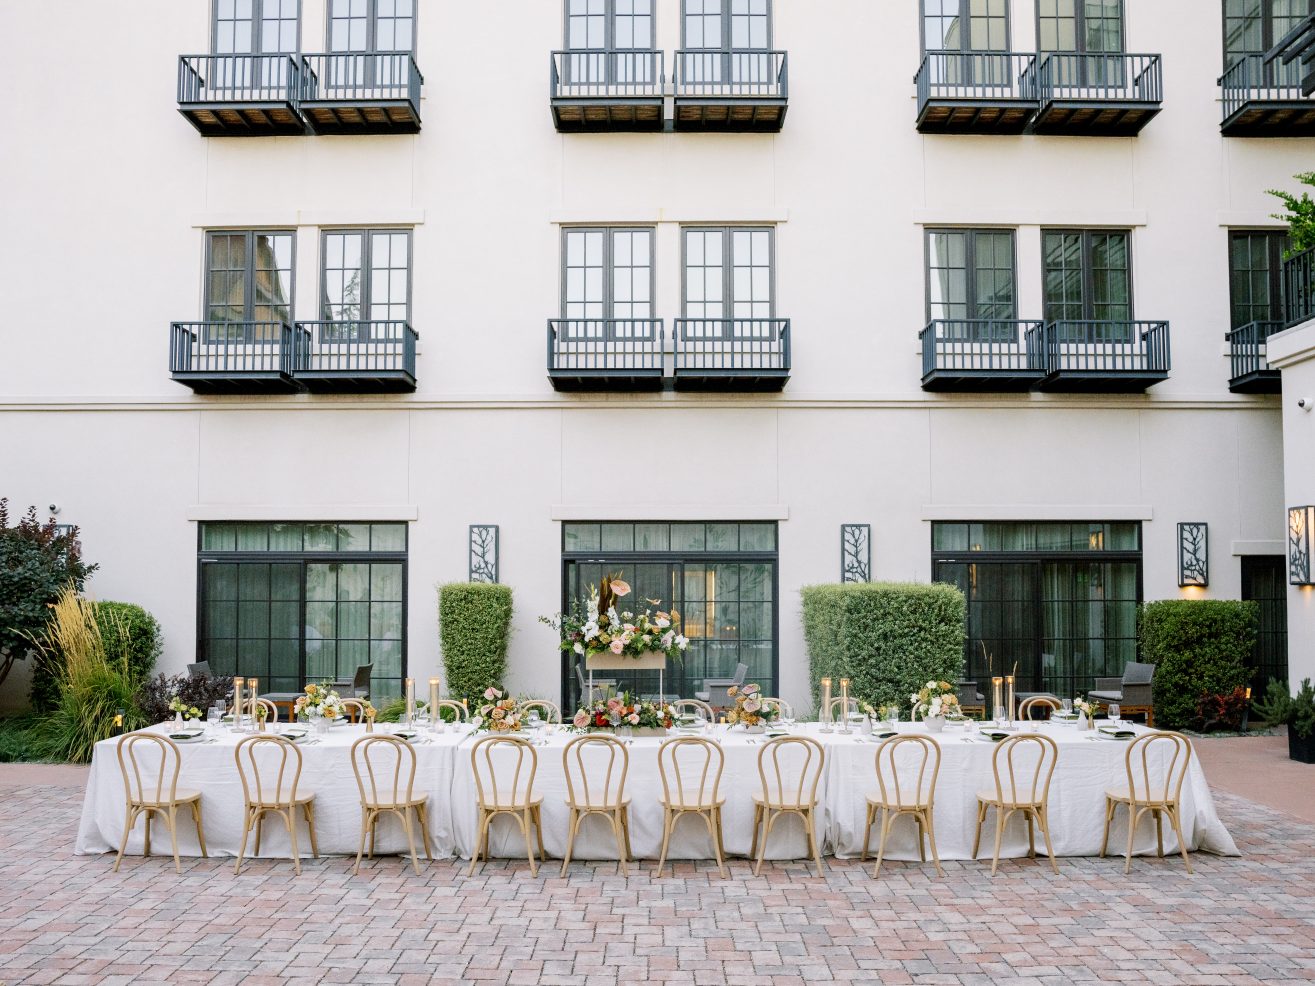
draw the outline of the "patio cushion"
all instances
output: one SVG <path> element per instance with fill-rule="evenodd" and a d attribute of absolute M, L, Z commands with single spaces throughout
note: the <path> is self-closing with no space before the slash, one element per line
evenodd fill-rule
<path fill-rule="evenodd" d="M 1088 700 L 1096 700 L 1104 702 L 1110 702 L 1119 703 L 1122 699 L 1122 692 L 1100 691 L 1092 691 L 1087 693 Z"/>
<path fill-rule="evenodd" d="M 1147 663 L 1127 662 L 1123 675 L 1123 684 L 1143 685 L 1152 683 L 1156 665 Z"/>

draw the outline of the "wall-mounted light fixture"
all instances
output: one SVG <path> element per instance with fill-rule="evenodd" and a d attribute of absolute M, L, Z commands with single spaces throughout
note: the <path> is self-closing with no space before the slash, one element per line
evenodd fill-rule
<path fill-rule="evenodd" d="M 1315 506 L 1289 507 L 1288 514 L 1288 543 L 1289 583 L 1295 585 L 1315 585 L 1315 574 L 1312 570 L 1312 548 L 1315 543 Z"/>
<path fill-rule="evenodd" d="M 1185 522 L 1177 524 L 1178 542 L 1178 583 L 1180 587 L 1203 587 L 1209 585 L 1208 532 L 1208 524 L 1204 522 Z"/>

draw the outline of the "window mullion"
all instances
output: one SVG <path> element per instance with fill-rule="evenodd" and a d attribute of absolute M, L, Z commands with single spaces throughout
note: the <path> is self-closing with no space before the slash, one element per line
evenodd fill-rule
<path fill-rule="evenodd" d="M 980 312 L 977 296 L 977 273 L 976 246 L 977 232 L 973 230 L 964 230 L 965 315 L 970 322 L 978 318 Z"/>

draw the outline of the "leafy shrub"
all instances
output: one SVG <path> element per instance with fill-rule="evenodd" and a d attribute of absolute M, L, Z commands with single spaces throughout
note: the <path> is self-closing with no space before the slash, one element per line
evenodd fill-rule
<path fill-rule="evenodd" d="M 0 718 L 0 763 L 36 762 L 43 759 L 38 733 L 40 719 L 33 715 L 19 715 Z"/>
<path fill-rule="evenodd" d="M 133 676 L 141 681 L 149 677 L 163 649 L 163 638 L 159 622 L 142 607 L 129 603 L 103 601 L 93 603 L 102 633 L 109 635 L 105 642 L 107 651 L 112 652 L 119 646 L 126 647 L 128 663 Z M 34 708 L 40 710 L 53 708 L 58 700 L 57 672 L 62 659 L 57 655 L 52 658 L 42 655 L 33 668 L 32 703 Z"/>
<path fill-rule="evenodd" d="M 1193 727 L 1199 731 L 1207 733 L 1217 731 L 1238 731 L 1242 729 L 1249 703 L 1246 689 L 1241 686 L 1226 694 L 1203 694 L 1198 702 Z"/>
<path fill-rule="evenodd" d="M 1270 680 L 1265 696 L 1254 703 L 1253 707 L 1258 717 L 1270 725 L 1286 725 L 1291 732 L 1304 739 L 1315 733 L 1315 690 L 1312 686 L 1311 679 L 1303 679 L 1296 695 L 1290 697 L 1287 685 L 1275 679 Z"/>
<path fill-rule="evenodd" d="M 490 686 L 502 686 L 506 672 L 506 660 L 512 611 L 512 589 L 505 585 L 485 583 L 450 583 L 439 587 L 439 613 L 440 639 L 449 695 L 472 700 Z"/>
<path fill-rule="evenodd" d="M 853 583 L 810 586 L 802 588 L 804 631 L 815 701 L 821 677 L 833 678 L 833 693 L 838 694 L 834 682 L 842 676 L 851 679 L 851 694 L 875 705 L 896 705 L 908 709 L 911 695 L 931 680 L 953 682 L 960 676 L 964 662 L 966 607 L 964 596 L 956 587 L 947 584 Z"/>
<path fill-rule="evenodd" d="M 1229 600 L 1176 600 L 1155 601 L 1142 606 L 1137 623 L 1142 660 L 1157 665 L 1152 686 L 1156 725 L 1171 730 L 1191 725 L 1198 705 L 1203 695 L 1226 695 L 1247 684 L 1248 672 L 1243 661 L 1252 651 L 1259 614 L 1255 603 Z"/>
<path fill-rule="evenodd" d="M 95 744 L 113 735 L 119 728 L 117 717 L 123 713 L 122 729 L 138 729 L 146 723 L 134 700 L 140 683 L 129 667 L 126 633 L 109 613 L 106 617 L 107 627 L 101 628 L 94 603 L 78 597 L 71 587 L 63 591 L 53 608 L 50 623 L 40 638 L 33 638 L 44 658 L 63 657 L 58 666 L 58 703 L 39 725 L 38 742 L 42 752 L 58 760 L 76 763 L 89 763 Z M 111 649 L 106 646 L 107 639 L 117 643 Z"/>
<path fill-rule="evenodd" d="M 391 701 L 378 710 L 376 717 L 376 722 L 396 723 L 401 721 L 405 713 L 405 699 L 400 697 Z M 449 708 L 441 708 L 438 714 L 443 721 L 450 723 L 458 720 L 458 715 L 456 711 Z M 416 703 L 417 713 L 422 712 L 428 708 L 428 702 L 417 699 Z"/>
<path fill-rule="evenodd" d="M 181 675 L 167 676 L 161 673 L 143 683 L 137 691 L 136 704 L 147 723 L 153 724 L 172 719 L 174 714 L 169 707 L 173 699 L 178 698 L 190 706 L 205 711 L 217 702 L 228 702 L 232 688 L 232 677 L 200 676 Z"/>
<path fill-rule="evenodd" d="M 15 662 L 38 650 L 32 642 L 44 632 L 50 615 L 49 605 L 54 603 L 63 589 L 71 584 L 78 593 L 97 566 L 83 563 L 77 528 L 62 532 L 52 519 L 43 525 L 37 519 L 35 507 L 30 507 L 14 527 L 10 526 L 7 499 L 0 498 L 0 684 L 7 677 Z"/>
<path fill-rule="evenodd" d="M 1268 193 L 1282 201 L 1287 211 L 1279 214 L 1273 214 L 1272 218 L 1280 219 L 1288 223 L 1293 252 L 1299 252 L 1315 247 L 1315 203 L 1307 192 L 1303 191 L 1300 196 L 1278 190 L 1269 190 Z M 1305 172 L 1293 176 L 1297 181 L 1306 186 L 1315 186 L 1315 172 Z"/>

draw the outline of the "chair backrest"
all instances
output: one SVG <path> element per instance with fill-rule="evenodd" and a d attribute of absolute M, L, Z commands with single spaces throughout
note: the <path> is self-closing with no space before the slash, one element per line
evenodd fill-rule
<path fill-rule="evenodd" d="M 957 681 L 957 695 L 960 705 L 964 707 L 976 707 L 984 704 L 984 697 L 979 694 L 976 680 L 972 681 Z"/>
<path fill-rule="evenodd" d="M 411 801 L 416 769 L 416 755 L 411 745 L 396 737 L 384 735 L 368 735 L 356 740 L 351 747 L 351 760 L 362 802 L 378 805 L 407 803 Z"/>
<path fill-rule="evenodd" d="M 760 748 L 757 760 L 764 802 L 769 807 L 785 805 L 815 805 L 817 788 L 825 761 L 825 750 L 817 740 L 803 736 L 786 736 L 772 739 Z"/>
<path fill-rule="evenodd" d="M 277 723 L 279 720 L 279 711 L 277 705 L 270 700 L 262 698 L 256 698 L 256 705 L 266 710 L 266 723 Z"/>
<path fill-rule="evenodd" d="M 610 735 L 600 733 L 584 735 L 571 740 L 563 750 L 563 765 L 567 783 L 568 800 L 571 804 L 596 808 L 620 808 L 623 803 L 628 769 L 628 750 L 622 742 Z"/>
<path fill-rule="evenodd" d="M 209 661 L 200 661 L 188 665 L 188 674 L 190 678 L 207 677 L 211 675 Z"/>
<path fill-rule="evenodd" d="M 453 710 L 455 717 L 454 722 L 463 722 L 468 718 L 467 709 L 459 702 L 451 700 L 444 700 L 440 699 L 437 703 L 435 712 L 436 716 L 444 710 Z"/>
<path fill-rule="evenodd" d="M 354 674 L 352 686 L 354 692 L 361 693 L 368 693 L 370 685 L 372 672 L 372 663 L 367 663 L 358 666 Z"/>
<path fill-rule="evenodd" d="M 364 717 L 365 711 L 365 705 L 363 701 L 356 699 L 347 698 L 341 700 L 341 705 L 344 712 L 350 723 L 360 723 Z"/>
<path fill-rule="evenodd" d="M 935 790 L 941 759 L 941 747 L 933 737 L 919 734 L 906 734 L 889 738 L 878 746 L 875 757 L 875 767 L 882 800 L 887 804 L 933 807 Z"/>
<path fill-rule="evenodd" d="M 130 802 L 153 802 L 166 803 L 175 800 L 181 761 L 178 746 L 166 737 L 151 733 L 135 732 L 123 735 L 116 745 L 118 761 L 124 781 L 126 798 Z"/>
<path fill-rule="evenodd" d="M 506 807 L 520 807 L 528 804 L 533 798 L 533 788 L 537 766 L 537 752 L 528 740 L 519 737 L 494 735 L 479 739 L 472 748 L 471 759 L 479 803 Z"/>
<path fill-rule="evenodd" d="M 270 804 L 289 806 L 295 803 L 302 767 L 302 753 L 297 746 L 283 737 L 270 735 L 254 735 L 240 740 L 233 753 L 247 803 Z"/>
<path fill-rule="evenodd" d="M 1008 803 L 1044 804 L 1048 798 L 1048 791 L 1058 755 L 1058 746 L 1054 740 L 1044 734 L 1018 734 L 999 742 L 992 756 L 992 766 L 998 800 Z"/>
<path fill-rule="evenodd" d="M 741 663 L 737 663 L 735 674 L 733 677 L 733 683 L 738 686 L 743 684 L 748 670 L 747 664 Z"/>
<path fill-rule="evenodd" d="M 677 716 L 692 712 L 710 723 L 715 721 L 715 714 L 710 704 L 697 699 L 681 699 L 672 703 Z"/>
<path fill-rule="evenodd" d="M 1062 704 L 1059 699 L 1048 696 L 1032 696 L 1023 700 L 1020 704 L 1018 713 L 1020 719 L 1029 720 L 1034 718 L 1033 711 L 1040 710 L 1045 710 L 1045 718 L 1049 718 L 1051 713 L 1061 708 Z"/>
<path fill-rule="evenodd" d="M 843 706 L 848 702 L 848 711 L 856 713 L 859 711 L 859 701 L 855 696 L 850 696 L 847 700 L 842 697 L 833 697 L 830 702 L 829 709 L 830 716 L 834 721 L 844 714 Z"/>
<path fill-rule="evenodd" d="M 560 709 L 556 703 L 545 699 L 534 699 L 521 702 L 519 707 L 522 714 L 527 714 L 531 709 L 540 712 L 540 717 L 551 723 L 561 724 L 562 718 Z"/>
<path fill-rule="evenodd" d="M 789 719 L 794 719 L 794 714 L 793 709 L 787 702 L 780 698 L 776 697 L 762 697 L 761 704 L 765 707 L 770 705 L 776 708 L 780 716 Z"/>
<path fill-rule="evenodd" d="M 1151 684 L 1156 666 L 1155 664 L 1128 661 L 1125 665 L 1122 680 L 1124 684 L 1133 685 L 1142 685 Z"/>
<path fill-rule="evenodd" d="M 1126 752 L 1125 764 L 1130 792 L 1136 800 L 1160 803 L 1178 801 L 1192 754 L 1191 740 L 1179 732 L 1155 732 L 1140 736 L 1131 742 Z"/>
<path fill-rule="evenodd" d="M 659 748 L 658 761 L 665 802 L 689 805 L 711 805 L 717 802 L 724 763 L 724 754 L 719 744 L 700 737 L 691 736 L 665 740 Z"/>

